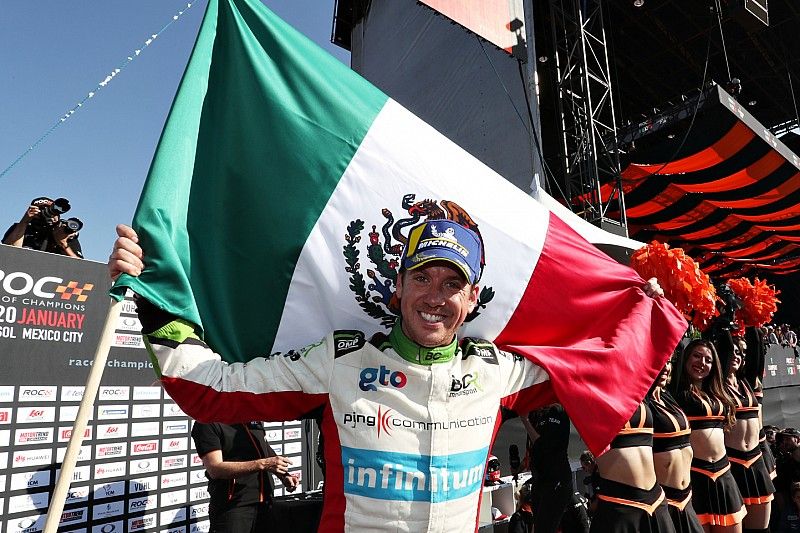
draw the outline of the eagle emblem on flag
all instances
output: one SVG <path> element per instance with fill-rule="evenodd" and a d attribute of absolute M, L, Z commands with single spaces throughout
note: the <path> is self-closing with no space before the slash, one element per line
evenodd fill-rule
<path fill-rule="evenodd" d="M 368 242 L 362 243 L 362 234 L 365 228 L 365 220 L 353 219 L 347 226 L 343 251 L 349 282 L 349 287 L 362 310 L 385 327 L 391 328 L 399 315 L 399 303 L 395 294 L 395 285 L 402 252 L 407 242 L 407 233 L 410 228 L 428 220 L 452 220 L 474 231 L 482 239 L 477 223 L 463 208 L 453 201 L 428 199 L 416 201 L 416 194 L 405 194 L 401 200 L 402 218 L 397 218 L 389 208 L 382 208 L 383 224 L 373 224 L 367 234 Z M 467 316 L 466 321 L 475 320 L 496 294 L 492 287 L 482 287 L 475 309 Z M 364 251 L 369 262 L 364 274 L 362 270 L 361 255 Z M 481 266 L 485 265 L 485 258 L 481 256 Z"/>

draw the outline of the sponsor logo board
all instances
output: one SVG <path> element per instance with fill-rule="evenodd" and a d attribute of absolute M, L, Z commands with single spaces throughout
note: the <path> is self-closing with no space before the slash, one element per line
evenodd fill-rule
<path fill-rule="evenodd" d="M 12 402 L 14 398 L 14 390 L 15 390 L 14 386 L 0 386 L 0 403 L 5 403 Z"/>
<path fill-rule="evenodd" d="M 160 512 L 160 524 L 163 526 L 179 523 L 185 521 L 187 516 L 186 507 L 177 508 L 168 510 Z M 185 531 L 185 528 L 179 528 L 184 531 Z"/>
<path fill-rule="evenodd" d="M 14 444 L 20 446 L 22 446 L 53 443 L 53 428 L 25 428 L 16 430 Z"/>
<path fill-rule="evenodd" d="M 194 523 L 190 525 L 190 533 L 208 533 L 210 529 L 210 520 L 203 520 Z"/>
<path fill-rule="evenodd" d="M 116 497 L 122 497 L 125 493 L 125 481 L 117 481 L 99 484 L 93 485 L 94 500 Z"/>
<path fill-rule="evenodd" d="M 187 503 L 187 493 L 185 489 L 170 491 L 161 493 L 161 506 L 169 506 L 183 504 Z"/>
<path fill-rule="evenodd" d="M 157 525 L 157 514 L 152 514 L 128 519 L 128 531 L 130 532 L 139 531 L 147 529 L 151 529 Z"/>
<path fill-rule="evenodd" d="M 177 473 L 165 474 L 161 476 L 161 486 L 163 489 L 176 487 L 183 486 L 187 484 L 187 477 L 188 477 L 186 472 Z M 208 481 L 207 480 L 204 475 L 204 480 Z"/>
<path fill-rule="evenodd" d="M 209 512 L 209 503 L 205 502 L 190 506 L 190 512 L 189 514 L 191 519 L 193 519 L 208 516 Z"/>
<path fill-rule="evenodd" d="M 130 513 L 153 510 L 157 507 L 157 496 L 154 494 L 142 497 L 130 498 L 128 505 L 128 512 Z"/>
<path fill-rule="evenodd" d="M 190 501 L 197 501 L 209 498 L 210 495 L 206 487 L 195 487 L 190 489 Z"/>
<path fill-rule="evenodd" d="M 144 348 L 144 344 L 142 336 L 139 334 L 131 334 L 115 333 L 112 339 L 112 345 L 116 347 L 129 348 Z"/>
<path fill-rule="evenodd" d="M 172 456 L 161 457 L 161 466 L 162 470 L 169 470 L 173 469 L 184 468 L 187 464 L 187 455 L 174 455 Z"/>
<path fill-rule="evenodd" d="M 183 417 L 187 416 L 185 412 L 175 403 L 168 403 L 164 405 L 164 417 Z"/>
<path fill-rule="evenodd" d="M 60 525 L 59 527 L 67 525 L 75 524 L 85 522 L 87 518 L 88 510 L 87 506 L 86 507 L 78 508 L 66 510 L 62 512 L 61 518 L 59 523 Z"/>
<path fill-rule="evenodd" d="M 79 402 L 82 400 L 85 389 L 85 386 L 63 386 L 61 392 L 60 398 L 62 402 Z"/>
<path fill-rule="evenodd" d="M 116 516 L 124 515 L 124 502 L 120 500 L 121 501 L 111 501 L 97 505 L 92 506 L 92 518 L 95 520 L 100 520 Z"/>
<path fill-rule="evenodd" d="M 90 468 L 87 464 L 82 466 L 77 466 L 73 469 L 72 482 L 85 482 L 89 481 L 90 473 Z M 55 479 L 57 479 L 60 474 L 60 469 L 57 469 L 56 472 Z"/>
<path fill-rule="evenodd" d="M 115 387 L 105 386 L 100 386 L 98 393 L 98 400 L 103 401 L 108 401 L 106 400 L 115 401 L 128 400 L 130 397 L 130 386 L 119 386 Z"/>
<path fill-rule="evenodd" d="M 25 450 L 15 451 L 13 455 L 12 464 L 13 468 L 36 466 L 48 464 L 52 462 L 52 449 L 36 449 L 34 450 Z M 5 468 L 5 461 L 0 460 L 0 468 Z M 2 453 L 0 453 L 0 459 L 2 459 Z"/>
<path fill-rule="evenodd" d="M 126 438 L 128 435 L 128 424 L 110 424 L 106 425 L 97 425 L 96 438 L 99 439 L 103 439 Z"/>
<path fill-rule="evenodd" d="M 132 400 L 161 400 L 161 387 L 157 386 L 134 386 Z"/>
<path fill-rule="evenodd" d="M 73 429 L 72 427 L 59 427 L 58 430 L 58 442 L 67 442 L 71 437 Z M 93 428 L 88 425 L 84 431 L 84 440 L 89 440 L 92 438 Z"/>
<path fill-rule="evenodd" d="M 159 418 L 161 415 L 161 405 L 154 403 L 147 404 L 134 404 L 132 407 L 132 418 L 136 419 L 147 418 Z"/>
<path fill-rule="evenodd" d="M 36 407 L 20 407 L 17 411 L 17 423 L 27 423 L 54 422 L 55 418 L 55 407 L 51 406 L 47 407 L 42 407 L 38 406 Z"/>
<path fill-rule="evenodd" d="M 99 444 L 95 446 L 95 457 L 98 459 L 122 457 L 127 455 L 127 448 L 128 444 L 124 441 L 119 443 L 105 444 Z"/>
<path fill-rule="evenodd" d="M 154 472 L 158 470 L 158 462 L 157 458 L 146 458 L 144 459 L 139 459 L 130 461 L 130 474 L 135 475 Z"/>
<path fill-rule="evenodd" d="M 189 429 L 189 424 L 188 420 L 170 420 L 162 423 L 163 429 L 163 434 L 171 434 L 188 433 Z"/>
<path fill-rule="evenodd" d="M 105 479 L 107 478 L 126 475 L 127 469 L 126 470 L 127 464 L 125 461 L 113 462 L 95 465 L 94 472 L 94 479 Z"/>
<path fill-rule="evenodd" d="M 20 386 L 19 395 L 19 402 L 51 402 L 56 401 L 57 397 L 56 392 L 58 387 L 54 386 Z"/>
<path fill-rule="evenodd" d="M 125 419 L 129 417 L 129 409 L 128 405 L 122 404 L 117 404 L 113 405 L 104 405 L 98 406 L 98 420 Z"/>
<path fill-rule="evenodd" d="M 157 453 L 159 449 L 159 442 L 156 440 L 149 441 L 139 441 L 131 443 L 131 454 L 133 456 L 146 454 Z"/>
<path fill-rule="evenodd" d="M 301 453 L 302 449 L 302 445 L 301 441 L 285 443 L 282 453 L 286 455 L 293 454 L 297 454 Z"/>
<path fill-rule="evenodd" d="M 77 460 L 80 462 L 83 461 L 88 461 L 92 459 L 91 446 L 89 445 L 83 445 L 79 447 L 79 452 Z M 67 447 L 59 447 L 56 452 L 56 462 L 63 462 L 66 453 Z"/>
<path fill-rule="evenodd" d="M 92 533 L 123 533 L 123 521 L 116 521 L 98 525 L 94 525 L 92 528 Z"/>
<path fill-rule="evenodd" d="M 162 451 L 165 453 L 169 452 L 182 451 L 186 451 L 188 448 L 188 437 L 178 437 L 174 438 L 162 439 Z"/>
<path fill-rule="evenodd" d="M 40 492 L 36 493 L 30 493 L 17 496 L 12 496 L 8 498 L 8 513 L 18 513 L 42 509 L 46 509 L 49 504 L 49 496 L 48 492 Z"/>
<path fill-rule="evenodd" d="M 10 477 L 10 490 L 41 488 L 47 488 L 50 484 L 51 476 L 49 470 L 39 470 L 41 471 L 36 471 L 13 474 Z"/>
<path fill-rule="evenodd" d="M 136 493 L 153 491 L 159 488 L 158 480 L 158 476 L 152 476 L 148 477 L 132 479 L 128 482 L 129 493 L 134 494 Z"/>
<path fill-rule="evenodd" d="M 9 520 L 6 525 L 6 531 L 9 533 L 33 533 L 43 530 L 47 515 L 41 514 L 27 516 L 17 517 Z"/>
<path fill-rule="evenodd" d="M 131 437 L 150 437 L 158 435 L 160 432 L 160 426 L 158 422 L 137 422 L 131 424 Z"/>
<path fill-rule="evenodd" d="M 71 486 L 68 491 L 67 496 L 65 503 L 69 504 L 74 503 L 87 501 L 90 493 L 91 492 L 89 486 Z"/>

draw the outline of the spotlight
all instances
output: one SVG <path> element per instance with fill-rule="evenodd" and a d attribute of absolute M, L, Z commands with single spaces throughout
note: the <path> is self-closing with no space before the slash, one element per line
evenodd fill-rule
<path fill-rule="evenodd" d="M 645 3 L 644 0 L 633 0 L 633 6 L 637 8 L 641 8 L 644 4 Z"/>
<path fill-rule="evenodd" d="M 673 139 L 677 136 L 673 133 L 671 133 L 667 135 L 667 138 L 669 139 Z"/>
<path fill-rule="evenodd" d="M 748 103 L 749 106 L 755 106 L 757 103 L 757 101 L 755 100 L 750 100 Z"/>

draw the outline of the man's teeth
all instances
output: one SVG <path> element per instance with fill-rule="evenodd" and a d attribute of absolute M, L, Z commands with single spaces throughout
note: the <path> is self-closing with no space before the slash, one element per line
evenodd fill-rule
<path fill-rule="evenodd" d="M 441 315 L 432 314 L 421 312 L 420 311 L 420 315 L 425 321 L 430 322 L 439 322 L 443 320 L 445 316 Z"/>

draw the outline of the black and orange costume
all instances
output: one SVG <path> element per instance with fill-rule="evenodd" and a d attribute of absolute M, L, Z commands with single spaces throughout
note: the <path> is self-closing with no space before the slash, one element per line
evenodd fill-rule
<path fill-rule="evenodd" d="M 653 421 L 653 453 L 656 454 L 690 447 L 690 437 L 691 430 L 688 418 L 669 392 L 655 388 L 648 395 L 645 400 L 652 413 Z M 683 489 L 672 487 L 662 484 L 667 499 L 669 513 L 675 527 L 676 533 L 702 533 L 702 528 L 692 504 L 692 495 L 691 484 Z"/>
<path fill-rule="evenodd" d="M 617 533 L 626 532 L 671 533 L 675 531 L 668 509 L 665 493 L 657 482 L 649 490 L 606 479 L 599 478 L 598 506 L 592 520 L 591 533 Z M 643 402 L 634 412 L 631 418 L 620 431 L 611 443 L 611 449 L 645 446 L 653 447 L 653 416 L 647 404 Z"/>
<path fill-rule="evenodd" d="M 731 472 L 736 481 L 745 504 L 760 504 L 773 501 L 775 489 L 770 474 L 764 461 L 761 446 L 756 446 L 752 450 L 744 451 L 726 447 L 726 451 L 731 463 Z M 754 392 L 748 383 L 742 379 L 738 379 L 738 388 L 734 388 L 727 384 L 727 389 L 736 404 L 736 420 L 758 418 L 760 407 Z"/>
<path fill-rule="evenodd" d="M 732 474 L 729 460 L 727 455 L 714 462 L 710 462 L 696 458 L 692 459 L 691 482 L 693 494 L 692 502 L 698 518 L 702 524 L 729 526 L 740 523 L 747 512 L 736 482 Z M 686 391 L 677 398 L 679 404 L 686 414 L 692 430 L 715 428 L 723 429 L 726 412 L 725 406 L 716 398 L 701 392 Z"/>

